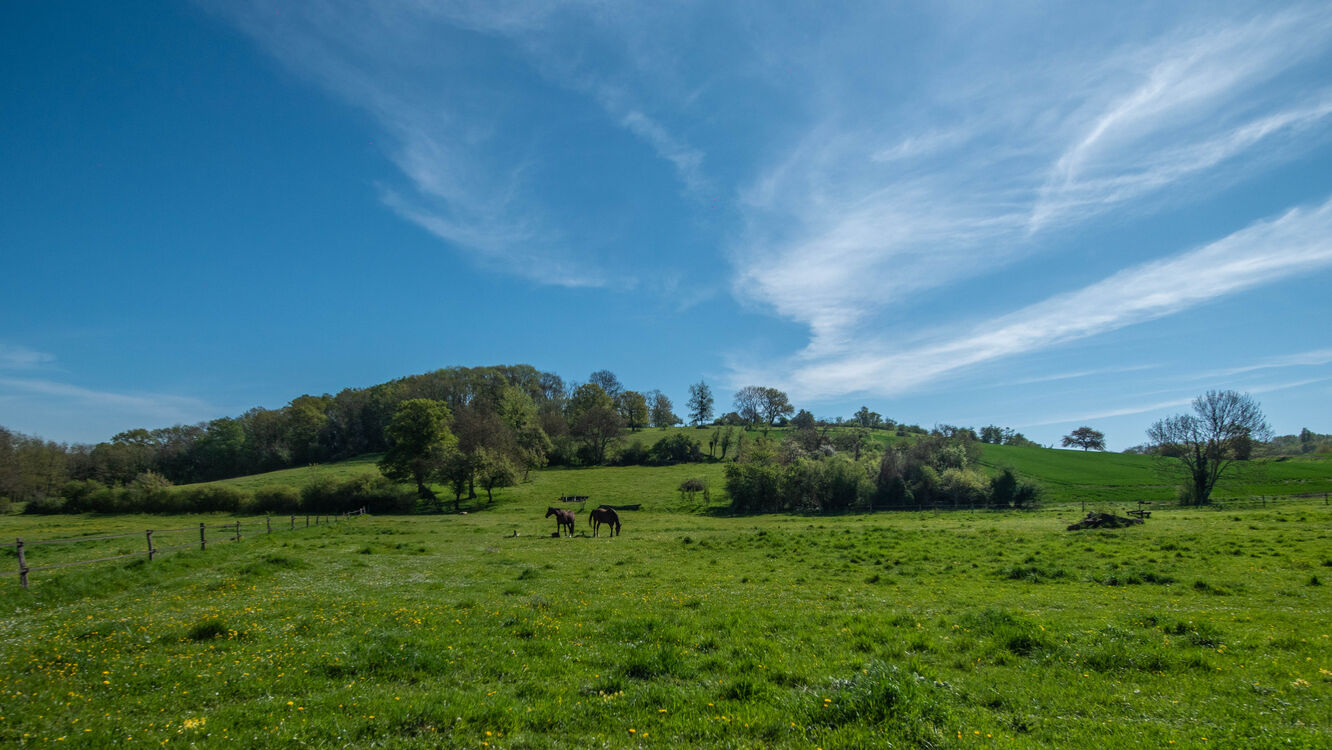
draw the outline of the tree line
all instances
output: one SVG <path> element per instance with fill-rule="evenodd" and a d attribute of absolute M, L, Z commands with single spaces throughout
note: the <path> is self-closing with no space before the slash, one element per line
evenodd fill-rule
<path fill-rule="evenodd" d="M 727 486 L 736 510 L 835 510 L 922 505 L 1020 505 L 1032 502 L 1038 492 L 1008 471 L 990 479 L 974 465 L 978 444 L 1035 445 L 1019 432 L 992 424 L 979 429 L 942 424 L 929 429 L 894 421 L 863 406 L 849 418 L 817 419 L 807 410 L 796 411 L 785 392 L 768 386 L 745 386 L 734 393 L 732 410 L 714 418 L 716 399 L 705 380 L 689 386 L 688 423 L 706 430 L 699 439 L 677 432 L 647 444 L 633 435 L 646 427 L 670 428 L 683 422 L 663 392 L 629 390 L 608 370 L 593 371 L 585 383 L 572 383 L 527 365 L 443 369 L 332 395 L 302 395 L 280 409 L 260 408 L 199 424 L 124 431 L 97 445 L 64 445 L 0 428 L 0 504 L 27 500 L 46 510 L 225 510 L 251 503 L 260 511 L 325 506 L 319 498 L 235 498 L 210 495 L 211 490 L 168 498 L 170 487 L 381 453 L 380 471 L 393 483 L 411 484 L 418 498 L 442 507 L 431 486 L 445 485 L 455 506 L 524 479 L 542 466 L 655 465 L 727 459 Z M 1149 431 L 1150 453 L 1182 463 L 1185 502 L 1206 502 L 1217 479 L 1272 438 L 1256 403 L 1243 394 L 1212 392 L 1194 402 L 1196 414 L 1160 421 Z M 1104 434 L 1084 426 L 1065 437 L 1065 445 L 1104 450 Z M 395 509 L 412 504 L 401 492 L 361 487 Z M 1306 430 L 1296 439 L 1301 452 L 1322 451 L 1326 437 Z M 914 439 L 888 444 L 870 437 L 879 430 Z M 789 429 L 770 437 L 774 427 Z"/>

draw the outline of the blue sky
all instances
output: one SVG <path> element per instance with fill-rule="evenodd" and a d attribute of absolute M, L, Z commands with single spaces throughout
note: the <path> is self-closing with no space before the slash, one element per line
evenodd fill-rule
<path fill-rule="evenodd" d="M 193 422 L 447 366 L 526 362 L 575 382 L 609 368 L 631 389 L 663 389 L 683 412 L 689 384 L 706 378 L 726 408 L 739 385 L 775 385 L 818 416 L 850 415 L 862 404 L 902 422 L 1011 426 L 1046 444 L 1084 423 L 1103 430 L 1114 450 L 1143 442 L 1145 427 L 1211 387 L 1247 391 L 1259 399 L 1278 433 L 1332 429 L 1332 7 L 1325 3 L 891 3 L 317 2 L 79 3 L 54 1 L 0 7 L 0 321 L 0 425 L 61 441 L 100 441 L 125 428 Z"/>

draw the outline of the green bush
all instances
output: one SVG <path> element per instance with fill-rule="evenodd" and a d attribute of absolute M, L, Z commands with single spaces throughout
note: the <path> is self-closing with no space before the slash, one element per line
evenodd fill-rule
<path fill-rule="evenodd" d="M 653 445 L 648 452 L 652 463 L 660 465 L 669 465 L 687 462 L 698 462 L 703 460 L 701 444 L 682 433 L 677 432 L 663 438 Z"/>
<path fill-rule="evenodd" d="M 364 507 L 371 513 L 405 513 L 414 510 L 416 502 L 415 493 L 410 488 L 402 487 L 380 475 L 363 475 L 344 480 L 340 482 L 331 478 L 326 478 L 310 483 L 300 490 L 301 510 L 308 513 L 341 513 Z"/>
<path fill-rule="evenodd" d="M 622 449 L 617 458 L 617 463 L 622 466 L 643 465 L 647 465 L 650 460 L 649 450 L 644 446 L 641 440 L 636 439 L 631 443 Z"/>
<path fill-rule="evenodd" d="M 66 510 L 66 500 L 62 497 L 49 497 L 39 496 L 27 502 L 23 510 L 24 514 L 43 515 L 49 515 L 70 512 Z"/>
<path fill-rule="evenodd" d="M 250 510 L 256 513 L 266 513 L 289 514 L 299 512 L 302 508 L 302 498 L 301 491 L 289 485 L 270 485 L 255 490 Z"/>
<path fill-rule="evenodd" d="M 175 495 L 172 509 L 161 512 L 225 512 L 234 513 L 250 503 L 250 494 L 230 486 L 220 485 L 197 485 L 177 488 L 173 491 Z"/>

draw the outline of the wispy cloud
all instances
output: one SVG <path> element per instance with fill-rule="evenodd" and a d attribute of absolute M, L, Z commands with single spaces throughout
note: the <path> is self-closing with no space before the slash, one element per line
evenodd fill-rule
<path fill-rule="evenodd" d="M 1170 315 L 1227 295 L 1300 273 L 1332 266 L 1332 199 L 1316 207 L 1293 209 L 1275 220 L 1259 222 L 1214 243 L 1172 257 L 1129 268 L 1082 289 L 1056 296 L 988 322 L 965 335 L 913 347 L 821 359 L 796 366 L 788 384 L 807 398 L 857 392 L 891 395 L 915 389 L 948 375 L 999 359 L 1039 350 Z"/>
<path fill-rule="evenodd" d="M 1204 379 L 1223 378 L 1241 374 L 1271 369 L 1283 369 L 1295 367 L 1307 367 L 1327 365 L 1332 362 L 1332 349 L 1319 349 L 1268 358 L 1253 364 L 1196 373 L 1189 377 L 1193 379 Z"/>
<path fill-rule="evenodd" d="M 46 379 L 2 377 L 0 381 L 0 396 L 21 394 L 28 401 L 39 401 L 44 409 L 70 410 L 89 409 L 102 413 L 129 415 L 135 420 L 129 424 L 179 423 L 199 421 L 219 414 L 221 410 L 197 398 L 171 395 L 146 393 L 122 393 L 96 390 Z"/>
<path fill-rule="evenodd" d="M 247 33 L 284 65 L 372 118 L 388 156 L 406 180 L 406 185 L 379 184 L 381 199 L 388 208 L 490 268 L 544 283 L 578 287 L 633 283 L 627 278 L 613 279 L 605 261 L 588 248 L 609 239 L 596 235 L 596 222 L 568 222 L 552 204 L 549 185 L 534 176 L 568 154 L 555 153 L 566 147 L 550 129 L 551 112 L 537 102 L 583 100 L 602 108 L 608 126 L 622 128 L 643 140 L 653 154 L 670 164 L 689 193 L 697 193 L 710 185 L 703 171 L 704 153 L 672 132 L 643 103 L 659 94 L 605 80 L 609 75 L 579 62 L 589 49 L 609 46 L 647 22 L 598 2 L 471 2 L 423 3 L 410 0 L 386 0 L 370 4 L 336 1 L 294 5 L 257 0 L 224 2 L 198 0 Z M 645 52 L 618 47 L 611 52 L 630 59 Z"/>
<path fill-rule="evenodd" d="M 703 191 L 710 184 L 702 169 L 704 154 L 699 149 L 691 147 L 681 142 L 658 123 L 635 109 L 621 119 L 622 125 L 648 142 L 659 156 L 673 164 L 681 181 L 689 191 L 696 193 Z"/>
<path fill-rule="evenodd" d="M 1059 415 L 1040 419 L 1036 421 L 1026 421 L 1018 426 L 1025 427 L 1037 427 L 1049 425 L 1078 423 L 1124 416 L 1178 409 L 1191 403 L 1193 397 L 1183 397 L 1162 401 L 1157 401 L 1145 404 L 1133 404 L 1110 409 Z"/>
<path fill-rule="evenodd" d="M 11 346 L 0 344 L 0 370 L 22 370 L 33 369 L 55 361 L 55 357 L 48 353 L 37 351 L 21 346 Z"/>
<path fill-rule="evenodd" d="M 1250 150 L 1264 140 L 1312 126 L 1332 114 L 1332 96 L 1326 91 L 1276 102 L 1261 88 L 1279 75 L 1326 48 L 1332 28 L 1332 15 L 1307 8 L 1296 8 L 1184 38 L 1171 34 L 1157 43 L 1126 53 L 1122 62 L 1111 61 L 1124 71 L 1113 79 L 1140 80 L 1084 123 L 1075 117 L 1069 125 L 1076 135 L 1052 166 L 1031 214 L 1029 229 L 1034 232 L 1075 211 L 1082 216 L 1111 207 L 1212 168 Z M 1094 111 L 1094 100 L 1085 108 Z"/>
<path fill-rule="evenodd" d="M 801 137 L 777 153 L 741 193 L 747 228 L 733 250 L 735 295 L 809 328 L 809 344 L 790 360 L 773 365 L 740 361 L 735 372 L 771 378 L 778 372 L 809 396 L 830 397 L 864 390 L 894 394 L 968 367 L 1152 319 L 1323 263 L 1312 234 L 1297 241 L 1309 252 L 1292 255 L 1291 265 L 1261 252 L 1239 233 L 1231 240 L 1247 247 L 1231 258 L 1220 243 L 1210 248 L 1224 265 L 1184 270 L 1190 262 L 1207 262 L 1200 252 L 1126 270 L 1075 295 L 1062 295 L 983 325 L 995 333 L 963 337 L 935 330 L 943 344 L 915 344 L 887 322 L 912 316 L 907 303 L 1039 253 L 1074 254 L 1065 232 L 1108 211 L 1151 212 L 1167 187 L 1171 201 L 1297 156 L 1309 142 L 1327 139 L 1332 97 L 1324 76 L 1300 76 L 1332 50 L 1332 11 L 1312 3 L 1253 17 L 1168 26 L 1148 40 L 1115 47 L 1089 39 L 1077 47 L 1054 47 L 1038 61 L 979 55 L 942 63 L 921 87 L 934 92 L 900 110 L 873 97 L 815 111 Z M 1325 223 L 1326 206 L 1253 227 L 1254 234 Z M 901 128 L 922 109 L 942 112 L 915 130 Z M 1158 287 L 1157 279 L 1176 278 L 1180 289 Z M 1100 300 L 1125 303 L 1121 310 L 1101 307 Z"/>
<path fill-rule="evenodd" d="M 991 384 L 989 387 L 1006 387 L 1018 385 L 1028 385 L 1086 378 L 1110 374 L 1120 374 L 1132 372 L 1139 372 L 1157 368 L 1157 365 L 1149 364 L 1109 367 L 1058 373 L 1047 375 L 1004 381 Z"/>
<path fill-rule="evenodd" d="M 1026 421 L 1019 425 L 1023 427 L 1037 427 L 1049 425 L 1080 423 L 1103 419 L 1154 412 L 1166 413 L 1179 410 L 1190 405 L 1197 396 L 1192 395 L 1161 401 L 1156 401 L 1144 404 L 1131 404 L 1110 409 L 1073 413 L 1041 418 L 1036 421 Z M 1261 394 L 1293 389 L 1315 384 L 1327 382 L 1332 378 L 1314 378 L 1285 382 L 1264 384 L 1237 389 L 1252 394 Z"/>

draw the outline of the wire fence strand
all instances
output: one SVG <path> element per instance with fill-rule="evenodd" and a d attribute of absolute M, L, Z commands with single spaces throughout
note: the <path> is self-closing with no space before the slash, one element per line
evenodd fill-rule
<path fill-rule="evenodd" d="M 265 536 L 272 533 L 271 516 L 266 516 L 263 524 L 258 524 L 257 520 L 248 524 L 243 521 L 214 525 L 162 530 L 150 530 L 86 537 L 21 541 L 11 544 L 0 545 L 0 548 L 14 548 L 18 550 L 19 570 L 0 571 L 0 575 L 19 575 L 24 588 L 28 586 L 27 576 L 30 572 L 56 569 L 105 562 L 134 557 L 147 557 L 151 560 L 157 553 L 205 546 L 207 540 L 202 537 L 199 541 L 176 545 L 158 546 L 151 543 L 152 535 L 223 529 L 234 533 L 214 541 L 219 542 L 243 540 L 241 529 L 257 526 L 262 530 L 251 536 Z M 118 539 L 148 536 L 150 548 L 142 552 L 128 553 L 88 560 L 73 561 L 32 566 L 27 565 L 23 552 L 25 547 Z M 315 514 L 315 523 L 305 525 L 300 527 L 294 523 L 295 513 L 277 517 L 293 519 L 289 528 L 278 527 L 279 532 L 311 526 L 328 526 L 336 519 L 349 520 L 353 517 L 366 514 L 366 507 L 340 514 Z"/>
<path fill-rule="evenodd" d="M 97 541 L 136 536 L 142 536 L 144 532 L 128 532 L 120 534 L 105 535 L 101 536 L 61 539 L 39 540 L 25 541 L 24 545 L 43 545 L 73 543 L 91 541 Z"/>

